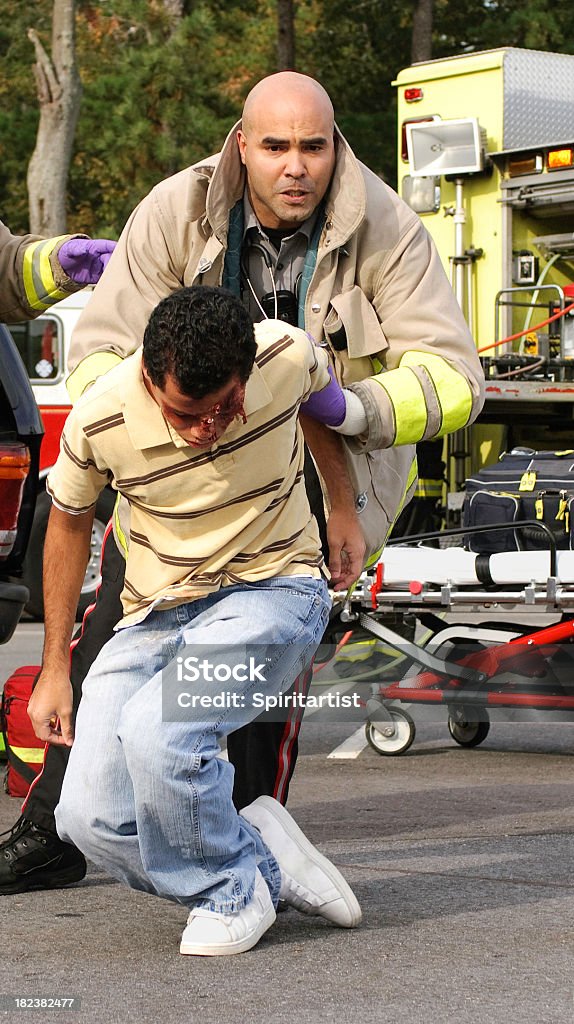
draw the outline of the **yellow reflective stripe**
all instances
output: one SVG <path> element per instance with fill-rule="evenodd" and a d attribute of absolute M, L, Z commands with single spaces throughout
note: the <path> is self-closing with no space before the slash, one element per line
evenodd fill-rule
<path fill-rule="evenodd" d="M 423 498 L 436 498 L 442 496 L 443 481 L 438 479 L 419 479 L 414 493 L 414 497 Z"/>
<path fill-rule="evenodd" d="M 121 526 L 119 514 L 119 506 L 121 495 L 118 493 L 115 504 L 113 513 L 114 525 L 114 533 L 123 550 L 126 560 L 128 556 L 128 543 L 124 532 Z"/>
<path fill-rule="evenodd" d="M 404 444 L 413 443 L 423 438 L 427 425 L 427 410 L 424 392 L 421 383 L 413 371 L 407 367 L 401 366 L 395 370 L 370 378 L 375 381 L 386 391 L 393 408 L 395 424 L 395 436 L 393 444 Z"/>
<path fill-rule="evenodd" d="M 409 472 L 406 485 L 395 518 L 395 523 L 402 511 L 405 503 L 407 494 L 415 481 L 418 473 L 418 464 L 416 455 L 415 453 Z"/>
<path fill-rule="evenodd" d="M 44 762 L 44 753 L 45 749 L 43 745 L 41 748 L 31 748 L 11 746 L 10 748 L 13 753 L 23 761 L 40 764 Z"/>
<path fill-rule="evenodd" d="M 418 465 L 416 453 L 412 461 L 408 476 L 405 491 L 402 499 L 401 510 L 403 505 L 406 497 L 406 494 L 414 481 L 418 473 Z"/>
<path fill-rule="evenodd" d="M 352 653 L 346 657 L 345 652 L 349 644 L 345 645 L 336 656 L 335 661 L 338 662 L 344 661 L 350 664 L 358 664 L 369 660 L 374 654 L 383 655 L 389 658 L 397 658 L 397 653 L 396 649 L 383 644 L 380 640 L 375 640 L 373 643 L 373 649 L 366 654 L 355 656 Z"/>
<path fill-rule="evenodd" d="M 98 377 L 103 375 L 119 363 L 122 362 L 122 358 L 113 352 L 101 351 L 90 354 L 79 363 L 66 380 L 66 385 L 72 404 L 76 401 Z"/>
<path fill-rule="evenodd" d="M 336 661 L 349 661 L 358 662 L 366 660 L 371 657 L 373 650 L 378 641 L 375 639 L 368 640 L 350 641 L 345 645 L 341 649 L 336 656 Z"/>
<path fill-rule="evenodd" d="M 434 385 L 442 416 L 442 425 L 435 437 L 439 437 L 463 427 L 468 421 L 471 414 L 473 401 L 471 388 L 468 380 L 456 369 L 447 362 L 443 357 L 419 351 L 409 351 L 401 359 L 401 366 L 417 365 L 422 366 L 426 369 Z"/>
<path fill-rule="evenodd" d="M 384 545 L 369 558 L 365 564 L 366 569 L 370 568 L 378 562 L 381 556 L 383 549 Z M 353 584 L 353 588 L 350 589 L 349 593 L 352 593 L 352 589 L 354 588 L 355 584 Z"/>
<path fill-rule="evenodd" d="M 65 298 L 70 293 L 57 288 L 50 262 L 50 256 L 57 244 L 70 236 L 63 235 L 33 243 L 26 248 L 23 261 L 23 276 L 26 299 L 31 308 L 42 311 L 61 299 Z"/>

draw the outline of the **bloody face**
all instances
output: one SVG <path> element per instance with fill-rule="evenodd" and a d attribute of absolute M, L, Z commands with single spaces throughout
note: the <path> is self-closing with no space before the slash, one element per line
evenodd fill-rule
<path fill-rule="evenodd" d="M 214 392 L 199 399 L 192 398 L 181 391 L 172 375 L 167 373 L 162 389 L 152 383 L 144 367 L 143 372 L 145 385 L 149 393 L 159 406 L 165 419 L 182 438 L 192 447 L 201 448 L 209 447 L 219 439 L 233 420 L 239 415 L 246 421 L 243 405 L 245 397 L 245 386 L 236 375 L 225 385 Z"/>

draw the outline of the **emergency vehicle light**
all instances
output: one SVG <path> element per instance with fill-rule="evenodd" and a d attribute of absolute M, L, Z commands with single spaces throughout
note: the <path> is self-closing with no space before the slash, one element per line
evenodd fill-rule
<path fill-rule="evenodd" d="M 406 102 L 409 103 L 416 102 L 422 100 L 424 95 L 422 87 L 413 87 L 405 89 L 404 96 Z"/>
<path fill-rule="evenodd" d="M 549 170 L 559 169 L 572 166 L 574 162 L 574 149 L 570 148 L 561 148 L 563 149 L 552 150 L 547 153 L 547 165 Z"/>
<path fill-rule="evenodd" d="M 542 153 L 525 156 L 521 156 L 509 159 L 508 164 L 508 177 L 511 178 L 528 174 L 541 173 L 543 169 L 543 162 Z"/>
<path fill-rule="evenodd" d="M 404 162 L 407 162 L 408 158 L 407 141 L 407 128 L 410 124 L 433 123 L 441 120 L 438 115 L 431 115 L 409 119 L 402 122 L 401 129 L 401 157 Z"/>
<path fill-rule="evenodd" d="M 407 124 L 407 146 L 410 171 L 413 176 L 451 175 L 474 173 L 484 170 L 485 154 L 485 144 L 484 135 L 476 118 L 465 118 L 428 124 L 420 123 Z"/>

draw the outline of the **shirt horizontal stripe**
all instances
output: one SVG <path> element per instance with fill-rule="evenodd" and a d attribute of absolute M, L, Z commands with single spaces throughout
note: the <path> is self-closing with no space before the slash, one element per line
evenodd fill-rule
<path fill-rule="evenodd" d="M 63 450 L 49 476 L 49 492 L 63 510 L 76 514 L 92 507 L 109 477 L 129 506 L 129 515 L 118 513 L 128 546 L 121 626 L 141 621 L 152 608 L 172 607 L 238 582 L 256 582 L 273 576 L 320 575 L 322 562 L 317 525 L 309 510 L 303 476 L 304 446 L 297 414 L 302 401 L 313 391 L 320 391 L 329 383 L 328 356 L 301 331 L 279 322 L 269 321 L 256 325 L 257 363 L 246 387 L 246 423 L 236 416 L 217 444 L 206 450 L 192 449 L 167 423 L 143 384 L 140 350 L 97 380 L 78 400 L 65 424 Z"/>

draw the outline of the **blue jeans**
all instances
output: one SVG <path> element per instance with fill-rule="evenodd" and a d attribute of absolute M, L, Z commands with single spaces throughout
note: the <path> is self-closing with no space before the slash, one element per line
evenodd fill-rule
<path fill-rule="evenodd" d="M 220 757 L 219 739 L 257 717 L 261 708 L 252 706 L 247 698 L 254 689 L 274 697 L 287 690 L 315 652 L 327 624 L 330 604 L 325 581 L 304 577 L 282 577 L 228 587 L 193 602 L 168 610 L 154 611 L 140 624 L 122 629 L 102 648 L 84 683 L 75 737 L 55 818 L 60 837 L 75 844 L 87 857 L 130 886 L 192 907 L 199 906 L 229 914 L 238 911 L 252 898 L 256 866 L 261 870 L 276 904 L 280 885 L 279 867 L 258 833 L 233 807 L 233 767 Z M 162 671 L 173 671 L 175 660 L 190 644 L 221 649 L 221 645 L 271 645 L 277 656 L 268 660 L 264 686 L 260 681 L 234 681 L 233 690 L 244 702 L 244 707 L 189 708 L 184 722 L 162 721 Z M 198 682 L 199 692 L 209 692 L 208 683 Z"/>

